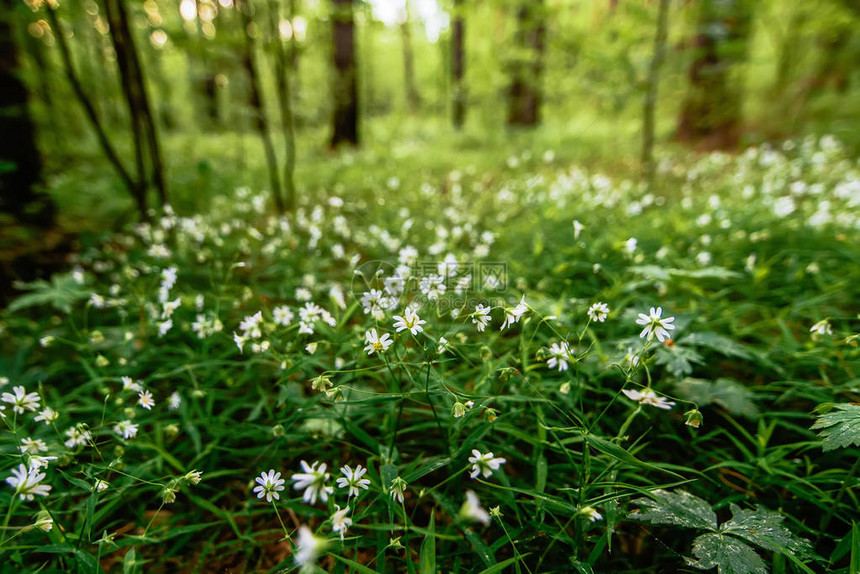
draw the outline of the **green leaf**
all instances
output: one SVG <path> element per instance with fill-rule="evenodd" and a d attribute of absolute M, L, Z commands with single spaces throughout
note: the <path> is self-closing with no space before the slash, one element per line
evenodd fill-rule
<path fill-rule="evenodd" d="M 695 350 L 677 343 L 670 347 L 663 345 L 657 347 L 655 353 L 655 362 L 660 365 L 664 365 L 669 372 L 677 378 L 681 378 L 693 372 L 693 364 L 703 364 L 704 358 Z"/>
<path fill-rule="evenodd" d="M 718 568 L 719 574 L 767 574 L 768 570 L 762 558 L 749 546 L 734 537 L 716 533 L 710 533 L 697 537 L 693 544 L 693 553 L 699 561 L 688 561 L 689 565 L 704 570 Z"/>
<path fill-rule="evenodd" d="M 81 300 L 87 299 L 91 293 L 88 289 L 83 288 L 74 278 L 71 273 L 65 274 L 56 274 L 52 277 L 50 282 L 39 280 L 21 285 L 15 286 L 31 292 L 14 300 L 8 308 L 11 313 L 25 308 L 49 304 L 58 310 L 67 313 L 71 312 L 73 304 Z"/>
<path fill-rule="evenodd" d="M 710 381 L 688 377 L 675 384 L 675 392 L 683 398 L 689 401 L 694 402 L 701 406 L 711 403 L 717 404 L 733 414 L 750 418 L 756 418 L 759 412 L 753 401 L 754 393 L 739 382 L 722 378 L 715 381 Z"/>
<path fill-rule="evenodd" d="M 131 548 L 126 554 L 123 561 L 123 574 L 133 574 L 136 570 L 136 557 L 135 548 Z"/>
<path fill-rule="evenodd" d="M 853 521 L 852 532 L 851 555 L 849 569 L 849 574 L 860 574 L 860 523 L 854 522 Z"/>
<path fill-rule="evenodd" d="M 665 472 L 674 476 L 680 476 L 675 473 L 660 467 L 645 462 L 638 459 L 625 449 L 617 444 L 592 434 L 587 434 L 585 437 L 587 443 L 595 449 L 620 461 L 637 467 Z"/>
<path fill-rule="evenodd" d="M 505 571 L 505 568 L 514 563 L 525 558 L 525 557 L 529 555 L 528 553 L 521 555 L 512 557 L 487 568 L 486 568 L 477 574 L 494 574 Z"/>
<path fill-rule="evenodd" d="M 422 574 L 435 574 L 436 570 L 435 528 L 435 515 L 431 512 L 427 533 L 422 542 L 420 549 L 420 557 L 419 572 Z"/>
<path fill-rule="evenodd" d="M 820 416 L 810 429 L 815 430 L 823 429 L 819 434 L 823 441 L 822 447 L 824 451 L 828 451 L 851 446 L 860 446 L 860 405 L 850 404 L 836 405 L 834 410 Z"/>
<path fill-rule="evenodd" d="M 784 518 L 780 513 L 759 506 L 754 510 L 745 510 L 731 503 L 730 508 L 734 517 L 720 527 L 721 531 L 741 538 L 766 550 L 793 555 L 802 559 L 810 556 L 812 548 L 809 542 L 796 536 L 781 524 Z"/>
<path fill-rule="evenodd" d="M 377 574 L 377 570 L 370 568 L 352 560 L 339 555 L 335 553 L 329 554 L 339 561 L 349 566 L 354 570 L 363 574 Z"/>
<path fill-rule="evenodd" d="M 627 517 L 628 518 L 656 524 L 667 524 L 680 526 L 688 528 L 717 531 L 717 518 L 708 502 L 685 491 L 681 490 L 670 492 L 660 489 L 651 492 L 651 498 L 640 498 L 631 502 L 645 508 L 636 510 Z"/>

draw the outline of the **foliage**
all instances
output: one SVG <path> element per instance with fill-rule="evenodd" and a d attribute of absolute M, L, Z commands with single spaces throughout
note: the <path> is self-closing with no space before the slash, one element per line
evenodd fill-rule
<path fill-rule="evenodd" d="M 662 525 L 674 525 L 708 532 L 697 537 L 693 542 L 693 553 L 698 561 L 689 561 L 689 565 L 706 570 L 717 567 L 720 574 L 766 574 L 768 570 L 763 560 L 745 541 L 768 551 L 784 553 L 795 559 L 803 559 L 809 556 L 811 549 L 809 542 L 798 538 L 781 524 L 784 516 L 759 506 L 753 511 L 742 509 L 731 503 L 732 519 L 717 527 L 717 516 L 707 502 L 682 490 L 674 492 L 657 490 L 649 493 L 650 498 L 640 498 L 630 502 L 646 509 L 636 509 L 627 518 Z"/>

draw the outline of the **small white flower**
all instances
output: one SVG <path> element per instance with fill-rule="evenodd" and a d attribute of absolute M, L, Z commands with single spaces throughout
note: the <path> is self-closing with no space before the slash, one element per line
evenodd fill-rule
<path fill-rule="evenodd" d="M 101 479 L 97 479 L 94 485 L 94 490 L 97 492 L 101 492 L 105 491 L 109 487 L 109 483 L 106 481 Z"/>
<path fill-rule="evenodd" d="M 591 321 L 598 322 L 604 322 L 608 315 L 610 311 L 610 309 L 607 304 L 602 302 L 598 302 L 591 305 L 587 312 L 587 314 Z"/>
<path fill-rule="evenodd" d="M 669 411 L 676 403 L 668 400 L 664 397 L 658 397 L 652 389 L 648 388 L 641 391 L 623 389 L 623 392 L 628 398 L 641 404 L 645 404 Z"/>
<path fill-rule="evenodd" d="M 43 485 L 39 483 L 47 476 L 33 468 L 27 468 L 24 464 L 20 464 L 17 469 L 12 469 L 12 476 L 6 478 L 6 482 L 15 489 L 21 500 L 27 500 L 32 501 L 36 495 L 41 496 L 47 496 L 52 488 L 50 485 Z"/>
<path fill-rule="evenodd" d="M 73 448 L 77 446 L 86 446 L 91 440 L 91 435 L 89 431 L 82 427 L 82 425 L 77 425 L 66 430 L 65 434 L 68 438 L 64 443 L 67 448 Z"/>
<path fill-rule="evenodd" d="M 472 469 L 469 477 L 474 479 L 481 473 L 485 479 L 490 477 L 494 471 L 499 469 L 501 464 L 506 463 L 506 459 L 499 457 L 494 457 L 492 452 L 483 454 L 475 448 L 472 451 L 473 456 L 468 458 L 468 462 L 472 463 Z"/>
<path fill-rule="evenodd" d="M 476 325 L 478 332 L 483 332 L 490 320 L 490 307 L 486 307 L 482 304 L 478 304 L 471 316 L 472 322 Z"/>
<path fill-rule="evenodd" d="M 390 496 L 399 503 L 403 505 L 404 499 L 404 494 L 407 483 L 399 476 L 392 480 L 390 487 Z"/>
<path fill-rule="evenodd" d="M 304 490 L 303 495 L 303 500 L 311 505 L 315 504 L 318 495 L 322 502 L 327 502 L 328 496 L 334 492 L 334 488 L 325 484 L 331 475 L 326 472 L 327 465 L 324 463 L 321 464 L 317 461 L 310 465 L 303 460 L 299 463 L 305 472 L 301 473 L 295 473 L 291 476 L 291 480 L 295 481 L 294 489 L 299 490 Z"/>
<path fill-rule="evenodd" d="M 625 251 L 630 254 L 634 253 L 637 248 L 638 240 L 631 237 L 626 241 L 625 246 Z"/>
<path fill-rule="evenodd" d="M 138 403 L 141 407 L 147 410 L 151 410 L 155 403 L 153 396 L 151 392 L 147 390 L 144 390 L 138 393 L 139 398 Z"/>
<path fill-rule="evenodd" d="M 180 393 L 175 391 L 169 396 L 168 401 L 168 410 L 174 410 L 178 409 L 181 404 L 182 399 Z"/>
<path fill-rule="evenodd" d="M 158 329 L 158 336 L 163 337 L 172 329 L 173 325 L 172 319 L 168 319 L 157 323 Z"/>
<path fill-rule="evenodd" d="M 335 505 L 336 510 L 331 517 L 332 525 L 332 531 L 340 535 L 342 541 L 347 530 L 352 524 L 352 519 L 346 515 L 351 511 L 348 506 L 341 510 L 339 506 Z"/>
<path fill-rule="evenodd" d="M 590 522 L 595 522 L 602 519 L 603 517 L 597 510 L 590 506 L 586 506 L 579 510 L 579 514 L 587 518 Z"/>
<path fill-rule="evenodd" d="M 36 422 L 44 421 L 46 425 L 49 425 L 57 420 L 59 416 L 58 412 L 49 407 L 45 406 L 34 419 Z"/>
<path fill-rule="evenodd" d="M 126 376 L 122 376 L 121 381 L 123 385 L 123 389 L 132 391 L 137 392 L 141 392 L 143 389 L 142 385 L 138 382 L 133 381 L 131 377 Z"/>
<path fill-rule="evenodd" d="M 414 309 L 407 307 L 404 312 L 404 316 L 394 316 L 395 321 L 394 326 L 396 332 L 408 329 L 413 335 L 417 335 L 418 333 L 423 331 L 422 325 L 427 323 L 425 320 L 421 320 L 417 313 Z"/>
<path fill-rule="evenodd" d="M 282 326 L 286 326 L 290 325 L 294 318 L 294 314 L 287 305 L 276 307 L 273 311 L 273 319 L 276 325 Z"/>
<path fill-rule="evenodd" d="M 271 502 L 279 499 L 279 492 L 284 490 L 284 486 L 285 480 L 281 479 L 281 473 L 271 469 L 268 473 L 262 472 L 260 476 L 254 479 L 258 484 L 252 491 L 257 494 L 257 498 L 261 499 L 265 496 L 267 502 Z"/>
<path fill-rule="evenodd" d="M 656 336 L 661 343 L 672 336 L 667 332 L 675 329 L 674 321 L 675 317 L 662 317 L 663 312 L 662 307 L 655 308 L 651 307 L 648 315 L 640 313 L 636 323 L 645 327 L 640 334 L 640 338 L 646 338 L 650 341 Z"/>
<path fill-rule="evenodd" d="M 118 435 L 122 437 L 127 440 L 135 437 L 138 431 L 138 425 L 133 423 L 129 420 L 125 420 L 118 423 L 113 427 L 113 431 Z"/>
<path fill-rule="evenodd" d="M 572 224 L 574 229 L 574 239 L 579 239 L 581 233 L 584 228 L 584 225 L 577 220 L 573 220 Z"/>
<path fill-rule="evenodd" d="M 525 302 L 524 295 L 523 295 L 520 302 L 513 308 L 505 308 L 505 319 L 500 329 L 503 330 L 513 324 L 519 322 L 520 318 L 529 310 L 528 306 Z"/>
<path fill-rule="evenodd" d="M 25 410 L 36 411 L 40 405 L 40 398 L 38 393 L 33 392 L 27 393 L 23 386 L 15 386 L 13 389 L 14 394 L 6 392 L 0 396 L 0 400 L 12 405 L 12 410 L 18 414 L 23 414 Z"/>
<path fill-rule="evenodd" d="M 312 564 L 327 545 L 326 540 L 315 536 L 311 530 L 305 525 L 301 525 L 298 530 L 298 539 L 294 553 L 295 561 L 297 565 L 303 566 Z"/>
<path fill-rule="evenodd" d="M 371 483 L 370 479 L 362 478 L 368 470 L 359 465 L 353 470 L 349 465 L 344 465 L 340 470 L 344 477 L 338 478 L 336 481 L 338 488 L 349 488 L 348 493 L 348 497 L 358 497 L 361 489 L 367 490 Z"/>
<path fill-rule="evenodd" d="M 828 320 L 824 319 L 816 323 L 810 328 L 810 332 L 816 335 L 832 335 L 832 328 Z"/>
<path fill-rule="evenodd" d="M 568 368 L 568 362 L 571 357 L 571 351 L 567 342 L 561 342 L 562 344 L 554 343 L 549 347 L 550 356 L 547 361 L 547 366 L 552 369 L 558 367 L 558 371 L 566 371 Z"/>
<path fill-rule="evenodd" d="M 365 333 L 365 341 L 367 344 L 364 349 L 368 355 L 372 355 L 375 352 L 383 353 L 393 344 L 389 334 L 385 333 L 380 337 L 375 328 Z"/>
<path fill-rule="evenodd" d="M 38 513 L 34 526 L 46 532 L 51 532 L 54 523 L 52 518 L 48 512 L 43 510 Z"/>
<path fill-rule="evenodd" d="M 458 514 L 459 517 L 464 520 L 477 521 L 486 526 L 490 523 L 490 516 L 487 511 L 480 506 L 480 500 L 473 490 L 465 490 L 466 498 Z"/>
<path fill-rule="evenodd" d="M 47 452 L 48 448 L 46 443 L 40 439 L 33 439 L 28 437 L 21 440 L 21 445 L 18 449 L 23 453 L 34 455 L 38 455 L 39 452 Z"/>

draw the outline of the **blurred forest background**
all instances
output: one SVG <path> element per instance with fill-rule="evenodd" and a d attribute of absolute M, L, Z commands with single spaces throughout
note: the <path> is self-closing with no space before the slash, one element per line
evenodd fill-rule
<path fill-rule="evenodd" d="M 652 180 L 661 152 L 727 150 L 804 133 L 834 134 L 855 154 L 860 150 L 858 79 L 860 3 L 855 0 L 696 0 L 3 0 L 0 24 L 0 206 L 5 230 L 0 238 L 4 261 L 49 250 L 70 232 L 120 226 L 167 204 L 184 213 L 201 211 L 215 194 L 243 185 L 273 191 L 273 210 L 289 210 L 324 186 L 344 185 L 343 175 L 357 160 L 367 167 L 413 161 L 417 171 L 469 162 L 501 162 L 511 150 L 532 150 Z"/>

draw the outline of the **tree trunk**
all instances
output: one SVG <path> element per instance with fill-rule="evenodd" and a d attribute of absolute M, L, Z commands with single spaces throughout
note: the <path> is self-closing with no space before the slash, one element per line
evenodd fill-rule
<path fill-rule="evenodd" d="M 140 116 L 143 131 L 147 141 L 151 165 L 150 180 L 155 187 L 162 205 L 168 205 L 167 189 L 164 174 L 164 169 L 160 145 L 149 96 L 140 59 L 131 30 L 126 7 L 126 3 L 122 0 L 117 0 L 119 23 L 122 28 L 122 33 L 127 39 L 128 56 L 133 77 Z"/>
<path fill-rule="evenodd" d="M 0 17 L 0 131 L 3 135 L 0 139 L 0 211 L 12 214 L 16 220 L 46 228 L 51 226 L 54 220 L 55 208 L 50 198 L 38 189 L 42 181 L 42 163 L 36 144 L 36 130 L 29 113 L 27 89 L 19 76 L 19 58 L 17 46 L 14 40 L 11 20 L 15 15 L 16 7 L 12 0 L 0 0 L 3 13 Z"/>
<path fill-rule="evenodd" d="M 244 40 L 241 57 L 242 64 L 249 77 L 250 100 L 255 128 L 262 141 L 268 169 L 274 204 L 278 214 L 285 212 L 276 158 L 261 92 L 260 81 L 255 58 L 255 42 L 251 32 L 253 9 L 252 0 L 236 0 L 235 5 L 241 16 Z"/>
<path fill-rule="evenodd" d="M 467 94 L 464 79 L 465 69 L 464 54 L 465 48 L 464 43 L 465 25 L 463 13 L 463 0 L 454 0 L 451 42 L 451 54 L 453 85 L 452 112 L 452 120 L 454 127 L 458 130 L 462 129 L 465 119 Z"/>
<path fill-rule="evenodd" d="M 541 91 L 540 83 L 543 66 L 545 27 L 545 0 L 523 0 L 517 15 L 518 29 L 515 44 L 518 51 L 511 65 L 513 78 L 509 94 L 509 103 L 508 124 L 512 126 L 536 126 L 540 119 Z"/>
<path fill-rule="evenodd" d="M 139 181 L 145 186 L 148 181 L 156 188 L 162 206 L 168 203 L 166 186 L 160 148 L 143 73 L 129 23 L 125 2 L 121 0 L 105 0 L 104 5 L 120 73 L 121 83 L 128 105 L 134 143 L 135 160 Z M 149 169 L 146 160 L 147 155 L 149 160 Z"/>
<path fill-rule="evenodd" d="M 706 149 L 728 149 L 736 146 L 740 137 L 742 117 L 742 93 L 740 80 L 732 73 L 735 65 L 745 60 L 748 46 L 751 15 L 745 0 L 702 0 L 698 31 L 694 43 L 697 53 L 689 72 L 689 92 L 679 117 L 677 136 L 681 140 L 694 142 Z"/>
<path fill-rule="evenodd" d="M 654 168 L 653 151 L 655 136 L 655 112 L 658 93 L 660 71 L 665 55 L 665 47 L 668 28 L 668 17 L 670 0 L 660 0 L 654 46 L 654 51 L 648 73 L 646 91 L 643 109 L 643 134 L 641 160 L 643 173 L 648 186 L 652 185 L 655 172 Z"/>
<path fill-rule="evenodd" d="M 356 63 L 355 58 L 355 29 L 353 11 L 353 0 L 332 0 L 332 28 L 334 75 L 332 88 L 333 104 L 333 128 L 330 144 L 330 148 L 336 148 L 342 144 L 359 145 L 358 122 L 358 104 Z"/>
<path fill-rule="evenodd" d="M 280 105 L 280 112 L 286 151 L 286 156 L 284 166 L 285 208 L 291 211 L 295 208 L 296 198 L 295 181 L 294 177 L 296 157 L 296 151 L 294 117 L 292 108 L 291 77 L 290 55 L 284 46 L 279 31 L 278 2 L 271 2 L 269 8 L 270 35 L 274 53 L 276 86 Z"/>
<path fill-rule="evenodd" d="M 55 32 L 55 37 L 59 47 L 65 73 L 79 102 L 84 109 L 86 116 L 95 132 L 100 145 L 112 166 L 113 165 L 124 184 L 134 199 L 143 220 L 148 220 L 148 215 L 145 188 L 139 180 L 135 180 L 123 164 L 110 141 L 91 100 L 84 91 L 73 64 L 69 47 L 66 40 L 66 34 L 50 2 L 45 2 L 49 23 Z"/>
<path fill-rule="evenodd" d="M 404 20 L 400 25 L 401 36 L 404 67 L 404 79 L 406 100 L 408 108 L 413 113 L 417 111 L 420 106 L 420 97 L 415 80 L 414 63 L 414 56 L 411 37 L 411 32 L 409 16 L 409 2 L 407 0 L 405 4 L 404 13 Z"/>

